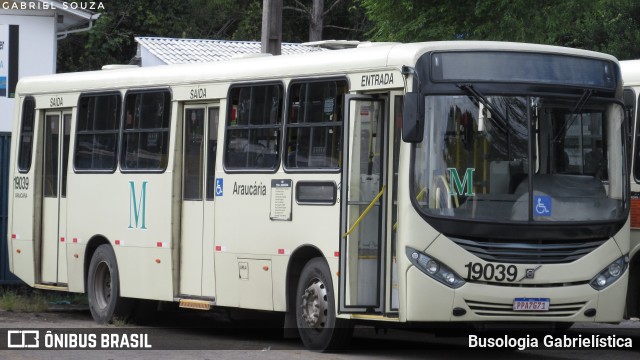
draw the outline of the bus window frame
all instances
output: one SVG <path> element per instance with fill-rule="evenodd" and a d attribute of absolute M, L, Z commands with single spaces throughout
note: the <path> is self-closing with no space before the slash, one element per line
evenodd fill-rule
<path fill-rule="evenodd" d="M 36 118 L 37 104 L 34 96 L 29 95 L 24 97 L 22 101 L 21 111 L 20 116 L 20 125 L 18 137 L 18 155 L 16 161 L 16 167 L 19 173 L 24 174 L 29 173 L 31 169 L 33 162 L 34 151 L 35 133 Z M 31 139 L 29 155 L 28 162 L 26 168 L 21 168 L 20 164 L 23 152 L 22 141 L 24 134 L 24 121 L 26 101 L 31 101 L 33 105 L 32 111 L 31 128 Z"/>
<path fill-rule="evenodd" d="M 127 89 L 123 95 L 122 106 L 122 112 L 120 120 L 118 156 L 118 168 L 122 174 L 135 174 L 144 173 L 161 174 L 167 171 L 169 167 L 169 158 L 171 153 L 172 139 L 173 113 L 173 107 L 174 99 L 171 87 L 157 87 L 153 88 L 137 88 Z M 125 153 L 124 138 L 126 132 L 133 133 L 140 132 L 139 129 L 134 129 L 125 131 L 125 123 L 127 103 L 127 97 L 132 94 L 142 94 L 145 93 L 167 93 L 169 97 L 168 117 L 169 121 L 166 128 L 167 134 L 167 161 L 163 168 L 153 169 L 130 169 L 122 167 L 123 162 L 123 157 Z M 155 133 L 164 128 L 150 128 L 144 130 L 155 130 Z"/>
<path fill-rule="evenodd" d="M 279 80 L 265 80 L 267 81 L 236 82 L 229 85 L 226 97 L 226 105 L 224 117 L 219 116 L 219 120 L 224 120 L 224 123 L 219 122 L 217 131 L 221 131 L 220 126 L 224 132 L 222 146 L 222 167 L 225 173 L 232 174 L 253 174 L 257 173 L 264 174 L 274 174 L 278 172 L 280 168 L 282 159 L 282 147 L 284 128 L 284 120 L 286 104 L 285 103 L 287 94 L 286 91 L 287 89 L 283 81 Z M 279 86 L 281 92 L 280 117 L 280 125 L 271 127 L 279 131 L 279 140 L 280 144 L 277 144 L 276 150 L 277 152 L 273 167 L 269 168 L 229 168 L 227 165 L 228 146 L 227 146 L 230 118 L 234 105 L 231 96 L 233 90 L 239 88 L 247 88 L 263 86 Z M 217 147 L 220 148 L 220 143 Z"/>
<path fill-rule="evenodd" d="M 343 95 L 350 94 L 351 88 L 351 84 L 347 76 L 330 76 L 328 77 L 296 78 L 291 80 L 288 85 L 286 93 L 285 104 L 285 111 L 283 124 L 284 130 L 283 129 L 282 153 L 285 153 L 287 145 L 287 138 L 289 129 L 296 128 L 303 128 L 307 126 L 290 126 L 289 117 L 291 109 L 289 99 L 292 87 L 301 83 L 332 82 L 330 81 L 338 82 L 343 81 L 346 83 L 347 89 Z M 283 157 L 282 161 L 283 169 L 285 173 L 341 173 L 343 168 L 344 153 L 338 168 L 301 167 L 287 167 Z M 348 119 L 343 118 L 341 122 L 342 133 L 341 138 L 344 136 L 345 129 L 348 125 Z M 343 109 L 339 112 L 344 118 L 344 99 L 343 102 Z M 337 150 L 342 150 L 341 148 Z"/>
<path fill-rule="evenodd" d="M 73 135 L 74 140 L 73 157 L 73 169 L 74 173 L 83 174 L 113 174 L 118 168 L 120 164 L 120 150 L 122 138 L 121 134 L 122 126 L 122 120 L 124 105 L 124 98 L 121 91 L 115 90 L 107 90 L 107 91 L 79 93 L 78 100 L 77 109 L 80 109 L 80 102 L 84 97 L 99 96 L 118 95 L 120 102 L 120 108 L 118 113 L 117 124 L 115 132 L 116 136 L 115 161 L 114 167 L 111 169 L 78 169 L 76 166 L 76 148 L 78 145 L 79 110 L 76 111 L 75 127 Z"/>

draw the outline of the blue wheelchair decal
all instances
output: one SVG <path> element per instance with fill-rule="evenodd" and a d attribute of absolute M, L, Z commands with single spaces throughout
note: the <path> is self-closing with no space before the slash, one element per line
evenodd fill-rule
<path fill-rule="evenodd" d="M 216 185 L 215 192 L 215 196 L 223 196 L 223 179 L 221 178 L 216 178 Z"/>
<path fill-rule="evenodd" d="M 552 216 L 552 198 L 549 196 L 534 196 L 534 216 Z"/>

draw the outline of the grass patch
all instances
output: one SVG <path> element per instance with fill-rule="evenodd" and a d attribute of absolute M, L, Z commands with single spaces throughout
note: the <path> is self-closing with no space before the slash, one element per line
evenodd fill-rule
<path fill-rule="evenodd" d="M 111 321 L 111 324 L 116 327 L 124 327 L 128 325 L 129 325 L 127 319 L 115 316 L 114 316 Z"/>
<path fill-rule="evenodd" d="M 38 293 L 27 295 L 13 289 L 2 290 L 0 297 L 0 309 L 17 312 L 39 312 L 46 311 L 48 307 L 48 303 L 42 295 Z"/>
<path fill-rule="evenodd" d="M 37 289 L 31 288 L 27 286 L 2 286 L 0 289 L 0 310 L 18 312 L 44 312 L 49 310 L 49 305 L 53 304 L 84 305 L 88 304 L 86 295 L 82 294 L 61 292 Z"/>

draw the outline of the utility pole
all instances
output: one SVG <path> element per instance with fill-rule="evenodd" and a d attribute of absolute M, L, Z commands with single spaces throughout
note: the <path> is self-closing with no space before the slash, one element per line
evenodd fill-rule
<path fill-rule="evenodd" d="M 274 55 L 281 55 L 282 31 L 282 22 L 283 0 L 263 0 L 262 30 L 261 37 L 261 53 L 270 53 Z"/>

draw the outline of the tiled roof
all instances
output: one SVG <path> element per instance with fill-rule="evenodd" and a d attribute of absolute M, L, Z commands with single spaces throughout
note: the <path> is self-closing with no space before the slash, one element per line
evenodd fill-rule
<path fill-rule="evenodd" d="M 230 59 L 234 56 L 241 54 L 259 54 L 261 51 L 261 43 L 253 41 L 238 41 L 195 39 L 161 38 L 154 37 L 136 37 L 135 39 L 139 45 L 143 46 L 151 53 L 167 64 L 199 63 L 221 61 Z M 327 50 L 318 47 L 289 43 L 282 43 L 281 51 L 282 55 L 322 51 Z"/>

